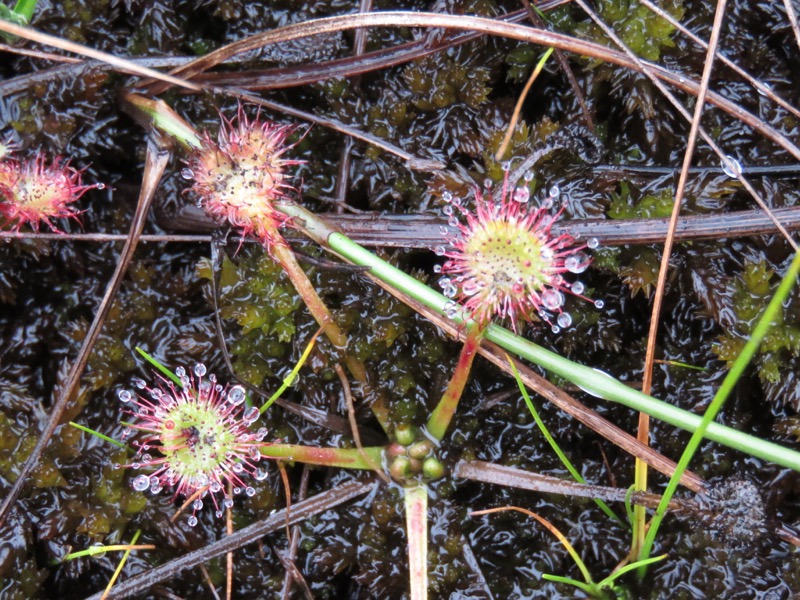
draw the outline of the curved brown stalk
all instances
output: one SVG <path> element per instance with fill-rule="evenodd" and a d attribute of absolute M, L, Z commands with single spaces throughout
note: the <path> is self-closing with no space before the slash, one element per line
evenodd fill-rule
<path fill-rule="evenodd" d="M 642 393 L 651 395 L 656 347 L 656 342 L 670 259 L 681 206 L 697 139 L 720 34 L 722 22 L 725 12 L 726 0 L 718 0 L 699 91 L 679 177 L 660 265 L 651 313 L 643 373 Z M 631 557 L 637 559 L 649 558 L 642 550 L 646 531 L 646 515 L 643 507 L 637 507 L 634 511 L 635 529 L 634 542 L 631 548 Z M 647 490 L 647 464 L 637 459 L 635 467 L 635 491 L 643 492 Z M 637 437 L 643 444 L 649 444 L 650 432 L 650 416 L 644 413 L 639 413 Z"/>
<path fill-rule="evenodd" d="M 69 373 L 65 384 L 54 404 L 47 422 L 34 448 L 22 468 L 15 483 L 0 506 L 0 526 L 4 523 L 25 482 L 38 461 L 54 432 L 69 401 L 79 388 L 80 380 L 88 362 L 91 352 L 99 338 L 103 326 L 132 258 L 145 223 L 158 184 L 171 156 L 169 152 L 154 142 L 149 145 L 139 200 L 130 230 L 115 271 L 109 282 L 102 300 Z"/>
<path fill-rule="evenodd" d="M 623 52 L 613 50 L 599 44 L 536 28 L 480 17 L 418 12 L 375 12 L 359 14 L 336 16 L 293 24 L 247 38 L 210 53 L 171 72 L 172 75 L 190 79 L 199 73 L 215 65 L 230 59 L 238 54 L 261 48 L 267 45 L 285 42 L 310 36 L 366 27 L 392 26 L 440 28 L 473 31 L 555 48 L 581 55 L 595 58 L 639 72 L 646 72 L 685 92 L 695 95 L 699 94 L 699 84 L 690 78 L 674 73 L 663 67 L 646 61 L 633 60 Z M 800 161 L 800 148 L 761 119 L 718 94 L 709 92 L 707 101 L 738 119 L 778 145 Z M 150 89 L 153 94 L 164 90 L 164 85 L 158 84 Z M 226 93 L 224 88 L 215 91 Z"/>

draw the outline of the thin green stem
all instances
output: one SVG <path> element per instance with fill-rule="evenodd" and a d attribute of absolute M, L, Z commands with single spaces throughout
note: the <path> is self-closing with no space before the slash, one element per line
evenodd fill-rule
<path fill-rule="evenodd" d="M 588 367 L 575 363 L 522 338 L 499 326 L 489 325 L 484 337 L 518 356 L 531 361 L 577 385 L 589 393 L 645 413 L 682 429 L 693 432 L 700 426 L 701 417 L 649 396 L 629 387 L 606 374 Z M 371 267 L 371 274 L 439 313 L 447 316 L 457 323 L 465 323 L 463 312 L 446 297 L 387 263 L 337 231 L 328 236 L 328 247 L 354 264 Z M 800 453 L 773 443 L 712 422 L 704 433 L 706 438 L 796 471 L 800 471 Z M 317 234 L 331 227 L 324 224 L 305 222 L 305 228 Z"/>
<path fill-rule="evenodd" d="M 94 436 L 107 442 L 117 446 L 122 449 L 126 449 L 129 447 L 127 445 L 114 439 L 109 437 L 94 430 L 74 422 L 68 422 L 71 426 L 79 430 Z"/>
<path fill-rule="evenodd" d="M 66 555 L 62 558 L 62 562 L 88 556 L 89 557 L 105 554 L 107 552 L 118 551 L 141 550 L 151 550 L 156 549 L 155 545 L 151 544 L 135 545 L 133 541 L 131 544 L 102 545 L 90 547 L 84 550 L 73 552 Z"/>
<path fill-rule="evenodd" d="M 266 457 L 299 462 L 312 465 L 370 470 L 382 463 L 384 449 L 382 447 L 348 448 L 344 449 L 315 447 L 287 444 L 271 444 L 261 448 L 261 454 Z"/>
<path fill-rule="evenodd" d="M 800 251 L 795 256 L 778 288 L 761 316 L 750 337 L 732 366 L 707 409 L 699 425 L 688 442 L 664 493 L 648 530 L 642 550 L 642 558 L 648 558 L 659 528 L 667 511 L 668 504 L 677 489 L 679 481 L 702 441 L 706 429 L 710 426 L 749 364 L 779 313 L 791 290 L 800 275 Z M 796 470 L 800 469 L 800 464 L 796 463 L 792 467 Z"/>
<path fill-rule="evenodd" d="M 431 415 L 427 423 L 427 432 L 437 440 L 442 439 L 455 412 L 469 377 L 472 364 L 480 344 L 482 329 L 476 325 L 468 325 L 467 333 L 458 362 L 451 379 L 440 401 Z"/>
<path fill-rule="evenodd" d="M 583 484 L 587 483 L 585 479 L 577 470 L 552 436 L 542 420 L 532 401 L 523 381 L 514 362 L 506 355 L 514 374 L 517 383 L 524 400 L 536 423 L 540 431 L 554 452 L 576 481 Z M 615 520 L 622 522 L 622 519 L 616 515 L 612 509 L 602 500 L 598 498 L 594 498 L 595 502 L 606 515 Z"/>

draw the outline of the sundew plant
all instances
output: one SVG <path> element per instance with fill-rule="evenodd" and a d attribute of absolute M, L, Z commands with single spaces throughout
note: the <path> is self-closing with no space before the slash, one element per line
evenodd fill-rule
<path fill-rule="evenodd" d="M 464 1 L 312 2 L 79 2 L 59 4 L 17 2 L 0 10 L 0 324 L 0 598 L 178 597 L 294 598 L 793 597 L 800 593 L 797 484 L 800 467 L 800 310 L 796 291 L 800 105 L 798 9 L 790 2 L 712 4 L 687 0 L 567 2 Z"/>

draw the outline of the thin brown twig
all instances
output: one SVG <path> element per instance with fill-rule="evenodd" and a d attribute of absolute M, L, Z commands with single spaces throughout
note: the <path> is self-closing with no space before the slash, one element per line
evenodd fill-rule
<path fill-rule="evenodd" d="M 795 40 L 798 45 L 798 48 L 800 48 L 800 25 L 798 25 L 798 19 L 796 11 L 794 5 L 792 4 L 792 0 L 784 0 L 784 6 L 795 37 Z"/>
<path fill-rule="evenodd" d="M 276 531 L 282 527 L 285 521 L 287 511 L 284 509 L 272 514 L 266 518 L 198 549 L 118 583 L 115 589 L 114 599 L 120 600 L 149 589 L 161 581 L 250 543 L 257 542 L 265 536 Z M 376 482 L 365 483 L 351 480 L 294 505 L 290 519 L 292 525 L 317 514 L 334 508 L 345 502 L 367 494 L 375 488 Z M 96 593 L 86 600 L 100 600 L 101 593 Z"/>
<path fill-rule="evenodd" d="M 303 467 L 300 484 L 297 496 L 298 502 L 302 502 L 307 497 L 311 468 L 307 463 Z M 300 529 L 298 525 L 292 525 L 292 534 L 287 553 L 288 559 L 292 564 L 295 561 L 300 538 Z M 293 581 L 296 581 L 295 577 L 287 570 L 284 578 L 284 582 L 281 597 L 285 600 L 289 600 L 291 592 L 291 585 Z M 304 592 L 307 598 L 314 598 L 304 578 L 301 577 L 300 583 L 304 588 Z"/>
<path fill-rule="evenodd" d="M 171 153 L 165 150 L 163 146 L 158 146 L 159 142 L 154 141 L 149 144 L 141 189 L 137 207 L 127 240 L 94 318 L 88 330 L 68 375 L 66 383 L 56 399 L 47 422 L 34 448 L 20 470 L 16 481 L 0 506 L 0 527 L 4 524 L 29 475 L 37 463 L 59 423 L 68 403 L 79 389 L 81 377 L 87 365 L 91 352 L 98 340 L 104 323 L 132 259 L 144 226 L 157 186 L 168 163 Z"/>
<path fill-rule="evenodd" d="M 755 87 L 760 93 L 796 116 L 800 119 L 800 110 L 799 110 L 774 92 L 771 87 L 763 83 L 742 68 L 723 54 L 717 53 L 717 59 L 738 74 L 746 81 Z M 708 49 L 708 43 L 684 26 L 670 14 L 662 8 L 654 3 L 650 0 L 637 0 L 644 6 L 663 19 L 700 47 L 704 49 Z"/>
<path fill-rule="evenodd" d="M 109 64 L 121 72 L 151 78 L 197 92 L 202 91 L 202 86 L 184 80 L 178 77 L 167 75 L 116 56 L 54 36 L 48 35 L 27 27 L 19 26 L 4 20 L 0 20 L 0 31 L 32 41 L 61 49 L 94 59 Z"/>
<path fill-rule="evenodd" d="M 207 568 L 205 565 L 201 564 L 198 568 L 203 576 L 204 579 L 212 596 L 216 600 L 220 600 L 219 594 L 217 592 Z"/>
<path fill-rule="evenodd" d="M 334 363 L 334 369 L 342 386 L 353 438 L 355 444 L 359 454 L 378 476 L 386 483 L 390 483 L 389 477 L 380 469 L 379 465 L 375 464 L 367 455 L 364 451 L 355 414 L 353 399 L 349 382 L 343 368 L 338 363 Z"/>
<path fill-rule="evenodd" d="M 65 56 L 31 49 L 12 46 L 6 44 L 0 43 L 0 51 L 23 56 L 68 64 L 76 64 L 84 62 L 83 59 Z"/>
<path fill-rule="evenodd" d="M 701 118 L 705 107 L 705 101 L 712 72 L 723 19 L 725 14 L 726 0 L 718 0 L 697 100 L 676 191 L 656 285 L 648 335 L 643 375 L 642 392 L 647 395 L 651 395 L 657 335 L 670 260 L 681 206 L 700 127 Z M 649 415 L 640 412 L 638 439 L 644 443 L 649 443 Z M 637 478 L 637 488 L 643 490 L 647 488 L 646 466 L 637 462 L 637 469 L 642 468 L 641 478 Z M 645 530 L 642 526 L 642 537 Z"/>
<path fill-rule="evenodd" d="M 559 49 L 555 49 L 555 56 L 558 63 L 572 90 L 581 110 L 584 122 L 587 128 L 594 133 L 595 125 L 583 92 L 575 76 L 563 50 Z M 537 10 L 533 8 L 529 0 L 521 0 L 529 19 L 534 26 L 546 29 L 546 23 L 541 17 Z M 541 10 L 538 6 L 537 9 Z"/>
<path fill-rule="evenodd" d="M 169 520 L 172 523 L 176 522 L 180 515 L 197 499 L 204 493 L 208 490 L 208 486 L 205 486 L 194 491 L 192 494 L 185 498 L 184 502 L 181 505 L 172 515 Z"/>

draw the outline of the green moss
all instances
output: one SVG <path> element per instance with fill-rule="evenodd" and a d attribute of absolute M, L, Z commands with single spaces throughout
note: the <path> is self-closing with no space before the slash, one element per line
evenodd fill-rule
<path fill-rule="evenodd" d="M 774 271 L 765 260 L 745 263 L 741 276 L 731 278 L 728 283 L 728 290 L 732 297 L 732 306 L 737 320 L 723 335 L 719 336 L 712 348 L 713 352 L 730 367 L 738 355 L 779 283 Z M 760 378 L 765 382 L 776 383 L 782 380 L 787 369 L 793 369 L 789 359 L 800 356 L 800 326 L 792 316 L 788 320 L 785 310 L 772 324 L 760 347 L 756 362 Z"/>
<path fill-rule="evenodd" d="M 658 60 L 663 49 L 675 47 L 671 37 L 675 29 L 666 21 L 642 5 L 628 0 L 599 0 L 595 5 L 596 10 L 605 23 L 609 24 L 626 45 L 639 57 L 653 61 Z M 595 23 L 586 21 L 576 26 L 576 32 L 595 42 L 614 47 L 613 43 Z M 678 19 L 682 17 L 684 12 L 682 0 L 664 0 L 659 3 L 669 14 Z"/>
<path fill-rule="evenodd" d="M 640 200 L 636 201 L 631 193 L 630 186 L 625 182 L 620 182 L 620 193 L 611 193 L 611 201 L 608 211 L 608 216 L 613 219 L 639 219 L 666 218 L 671 215 L 673 203 L 673 195 L 671 189 L 666 189 L 656 194 L 646 194 Z"/>
<path fill-rule="evenodd" d="M 239 326 L 239 338 L 232 343 L 230 347 L 237 373 L 251 383 L 259 386 L 272 371 L 266 359 L 284 356 L 287 350 L 286 345 L 297 331 L 294 320 L 295 312 L 301 305 L 300 299 L 278 264 L 261 249 L 246 249 L 241 252 L 236 263 L 226 256 L 221 266 L 219 305 L 220 314 L 223 319 L 234 320 Z M 211 280 L 213 276 L 212 266 L 209 260 L 203 259 L 197 266 L 197 273 L 202 279 Z"/>

